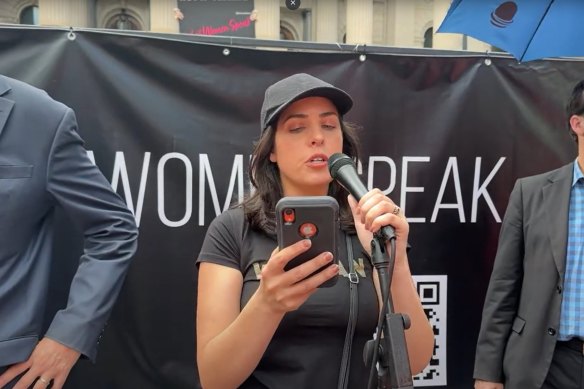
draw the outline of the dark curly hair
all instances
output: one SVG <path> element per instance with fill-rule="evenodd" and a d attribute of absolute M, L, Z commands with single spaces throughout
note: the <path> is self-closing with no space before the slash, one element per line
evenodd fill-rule
<path fill-rule="evenodd" d="M 577 136 L 572 129 L 570 123 L 570 119 L 574 114 L 579 116 L 584 114 L 584 79 L 576 84 L 572 91 L 571 95 L 568 102 L 566 106 L 567 122 L 568 128 L 573 138 L 577 144 L 578 140 Z"/>

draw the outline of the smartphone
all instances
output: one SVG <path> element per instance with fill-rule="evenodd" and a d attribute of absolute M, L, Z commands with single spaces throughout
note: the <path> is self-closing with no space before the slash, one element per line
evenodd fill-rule
<path fill-rule="evenodd" d="M 326 251 L 333 253 L 333 263 L 338 263 L 337 252 L 337 235 L 339 228 L 339 206 L 337 201 L 329 196 L 300 196 L 298 197 L 283 197 L 276 205 L 276 226 L 278 245 L 280 249 L 284 248 L 302 239 L 310 239 L 312 243 L 311 247 L 305 252 L 294 258 L 286 265 L 285 270 L 291 269 L 309 260 Z M 319 287 L 329 287 L 335 284 L 338 277 L 334 277 L 324 283 Z M 314 273 L 322 270 L 330 265 L 330 263 Z"/>

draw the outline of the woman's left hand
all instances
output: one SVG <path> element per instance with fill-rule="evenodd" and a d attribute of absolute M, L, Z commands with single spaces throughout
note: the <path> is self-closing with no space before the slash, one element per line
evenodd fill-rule
<path fill-rule="evenodd" d="M 350 194 L 348 200 L 353 214 L 356 230 L 362 245 L 370 255 L 371 245 L 371 240 L 374 232 L 378 231 L 385 226 L 391 226 L 394 228 L 396 237 L 396 252 L 405 254 L 409 230 L 409 225 L 402 210 L 389 198 L 382 193 L 379 189 L 375 188 L 364 195 L 358 203 Z"/>

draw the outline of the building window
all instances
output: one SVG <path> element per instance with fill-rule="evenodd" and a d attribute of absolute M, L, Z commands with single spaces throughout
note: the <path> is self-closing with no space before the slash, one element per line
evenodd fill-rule
<path fill-rule="evenodd" d="M 140 25 L 138 21 L 131 15 L 127 13 L 126 9 L 122 8 L 116 15 L 112 17 L 106 25 L 106 29 L 129 30 L 140 30 Z"/>
<path fill-rule="evenodd" d="M 39 23 L 39 10 L 38 6 L 34 5 L 30 6 L 28 6 L 23 9 L 20 15 L 20 24 L 34 25 L 38 25 Z"/>
<path fill-rule="evenodd" d="M 280 28 L 280 40 L 295 40 L 293 33 L 287 28 L 281 25 Z"/>
<path fill-rule="evenodd" d="M 433 28 L 431 27 L 427 29 L 424 34 L 424 40 L 423 47 L 426 48 L 432 48 L 433 46 Z"/>

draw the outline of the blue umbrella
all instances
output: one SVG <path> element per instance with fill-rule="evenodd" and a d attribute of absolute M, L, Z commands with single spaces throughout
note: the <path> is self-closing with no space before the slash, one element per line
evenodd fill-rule
<path fill-rule="evenodd" d="M 526 61 L 548 57 L 577 56 L 584 56 L 584 40 L 581 35 L 584 22 L 584 0 L 517 0 L 513 1 L 493 0 L 454 0 L 443 22 L 436 32 L 444 32 L 465 34 L 500 48 L 510 53 L 520 61 Z"/>

